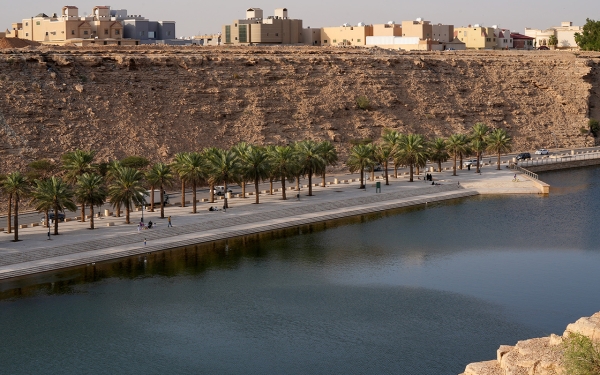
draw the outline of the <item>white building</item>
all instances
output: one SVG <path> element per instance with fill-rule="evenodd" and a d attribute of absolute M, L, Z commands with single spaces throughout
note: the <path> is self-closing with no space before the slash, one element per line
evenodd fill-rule
<path fill-rule="evenodd" d="M 508 29 L 504 29 L 500 28 L 496 25 L 493 26 L 494 30 L 494 34 L 496 38 L 497 48 L 500 49 L 512 49 L 513 47 L 513 40 L 511 37 L 511 31 Z"/>
<path fill-rule="evenodd" d="M 550 36 L 556 36 L 558 41 L 557 49 L 580 49 L 575 42 L 574 33 L 581 33 L 584 29 L 580 26 L 573 26 L 572 22 L 567 21 L 565 22 L 561 22 L 561 26 L 552 27 L 545 30 L 525 28 L 525 35 L 535 38 L 535 43 L 536 47 L 549 45 L 549 40 Z"/>

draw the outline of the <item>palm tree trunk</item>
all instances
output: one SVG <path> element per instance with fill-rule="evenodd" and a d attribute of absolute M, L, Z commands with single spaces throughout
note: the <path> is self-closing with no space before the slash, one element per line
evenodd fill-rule
<path fill-rule="evenodd" d="M 457 154 L 455 151 L 453 159 L 453 176 L 457 176 L 456 172 L 457 170 Z"/>
<path fill-rule="evenodd" d="M 284 176 L 282 174 L 281 178 L 282 188 L 282 200 L 286 200 L 286 188 L 285 184 L 286 180 Z"/>
<path fill-rule="evenodd" d="M 150 212 L 154 212 L 154 189 L 155 191 L 154 186 L 151 186 L 150 195 Z"/>
<path fill-rule="evenodd" d="M 86 207 L 85 203 L 82 203 L 81 206 L 81 222 L 85 222 L 85 207 Z"/>
<path fill-rule="evenodd" d="M 271 195 L 275 194 L 273 192 L 274 188 L 273 190 L 273 184 L 274 180 L 273 177 L 270 177 L 270 195 Z"/>
<path fill-rule="evenodd" d="M 463 169 L 463 155 L 461 152 L 459 155 L 460 159 L 458 160 L 460 160 L 458 168 L 461 170 Z"/>
<path fill-rule="evenodd" d="M 161 214 L 160 218 L 164 218 L 164 191 L 163 184 L 161 184 L 160 187 L 160 200 Z"/>
<path fill-rule="evenodd" d="M 14 240 L 12 241 L 16 242 L 19 240 L 18 237 L 18 231 L 19 227 L 18 220 L 19 200 L 19 195 L 17 192 L 15 195 L 15 199 L 14 206 L 15 204 L 14 219 Z"/>
<path fill-rule="evenodd" d="M 389 185 L 389 181 L 388 168 L 388 161 L 386 160 L 384 164 L 385 172 L 386 185 Z"/>
<path fill-rule="evenodd" d="M 210 199 L 210 203 L 214 203 L 214 190 L 215 186 L 214 183 L 211 183 L 209 186 L 210 191 L 209 195 Z"/>
<path fill-rule="evenodd" d="M 259 204 L 259 180 L 257 177 L 254 182 L 255 184 L 255 195 L 256 195 L 255 199 L 255 203 L 258 204 Z"/>
<path fill-rule="evenodd" d="M 125 206 L 126 218 L 125 222 L 126 224 L 130 224 L 130 209 L 129 204 L 126 204 Z"/>
<path fill-rule="evenodd" d="M 246 198 L 246 182 L 244 181 L 243 180 L 241 184 L 242 186 L 242 198 Z"/>
<path fill-rule="evenodd" d="M 394 162 L 394 178 L 396 178 L 397 180 L 398 176 L 398 166 L 396 162 Z"/>
<path fill-rule="evenodd" d="M 375 167 L 373 167 L 371 171 L 371 181 L 374 182 L 375 178 Z"/>
<path fill-rule="evenodd" d="M 476 153 L 477 160 L 476 165 L 476 173 L 480 173 L 480 153 L 478 150 Z"/>
<path fill-rule="evenodd" d="M 297 176 L 296 177 L 296 191 L 300 191 L 300 175 L 299 175 Z"/>
<path fill-rule="evenodd" d="M 193 194 L 192 192 L 193 198 L 193 213 L 197 213 L 197 204 L 196 199 L 197 201 L 197 192 L 196 194 L 197 185 L 195 181 L 193 183 Z"/>
<path fill-rule="evenodd" d="M 90 229 L 94 230 L 94 216 L 93 205 L 90 205 Z"/>
<path fill-rule="evenodd" d="M 312 170 L 309 170 L 308 173 L 308 180 L 309 192 L 308 196 L 312 196 Z"/>
<path fill-rule="evenodd" d="M 360 185 L 359 189 L 363 189 L 365 188 L 364 183 L 364 169 L 365 168 L 361 167 L 360 176 Z"/>
<path fill-rule="evenodd" d="M 121 214 L 121 204 L 120 201 L 116 207 L 116 217 L 122 217 L 120 216 Z"/>
<path fill-rule="evenodd" d="M 420 173 L 420 169 L 419 165 L 416 165 L 416 175 L 419 175 Z"/>
<path fill-rule="evenodd" d="M 441 161 L 442 160 L 438 160 L 438 172 L 442 172 Z"/>
<path fill-rule="evenodd" d="M 323 170 L 322 177 L 322 187 L 326 187 L 326 172 L 327 171 Z"/>
<path fill-rule="evenodd" d="M 58 216 L 59 209 L 58 205 L 55 205 L 54 208 L 55 217 L 54 220 L 54 235 L 58 235 L 58 221 L 59 223 Z"/>
<path fill-rule="evenodd" d="M 49 211 L 47 208 L 45 211 L 45 227 L 48 228 L 50 227 L 49 220 Z"/>
<path fill-rule="evenodd" d="M 182 182 L 181 199 L 181 207 L 185 207 L 185 182 L 184 180 L 180 181 Z"/>
<path fill-rule="evenodd" d="M 12 233 L 12 196 L 13 198 L 12 194 L 9 194 L 9 202 L 8 207 L 7 224 L 8 228 L 7 232 L 8 234 Z"/>
<path fill-rule="evenodd" d="M 409 182 L 413 182 L 413 165 L 411 162 L 409 165 Z"/>
<path fill-rule="evenodd" d="M 229 208 L 228 205 L 227 193 L 228 185 L 226 179 L 224 182 L 224 207 L 225 209 Z"/>
<path fill-rule="evenodd" d="M 498 153 L 497 164 L 497 170 L 498 170 L 502 169 L 500 167 L 501 159 L 501 155 L 502 154 Z"/>

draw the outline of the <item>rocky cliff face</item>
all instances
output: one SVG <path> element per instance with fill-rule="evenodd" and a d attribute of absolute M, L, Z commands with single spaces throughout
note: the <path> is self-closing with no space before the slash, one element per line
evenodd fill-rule
<path fill-rule="evenodd" d="M 306 138 L 332 140 L 342 151 L 353 139 L 378 138 L 383 128 L 392 128 L 402 132 L 419 132 L 431 137 L 467 131 L 475 122 L 484 122 L 493 128 L 506 128 L 515 140 L 515 150 L 543 147 L 567 147 L 593 144 L 593 139 L 580 134 L 580 127 L 586 125 L 590 114 L 600 117 L 599 56 L 548 52 L 516 52 L 410 53 L 357 49 L 272 48 L 120 49 L 30 48 L 22 50 L 4 50 L 0 56 L 0 172 L 9 171 L 41 157 L 57 159 L 63 152 L 77 148 L 96 149 L 102 160 L 140 154 L 154 160 L 169 160 L 175 152 L 194 150 L 209 146 L 229 146 L 241 141 L 282 144 Z M 355 105 L 359 95 L 369 99 L 371 110 L 361 110 Z"/>
<path fill-rule="evenodd" d="M 469 364 L 462 375 L 566 375 L 563 365 L 563 340 L 571 333 L 577 333 L 588 337 L 596 342 L 600 342 L 600 311 L 589 317 L 580 318 L 577 322 L 568 325 L 562 336 L 552 335 L 548 337 L 519 341 L 515 346 L 501 345 L 497 351 L 497 360 Z"/>

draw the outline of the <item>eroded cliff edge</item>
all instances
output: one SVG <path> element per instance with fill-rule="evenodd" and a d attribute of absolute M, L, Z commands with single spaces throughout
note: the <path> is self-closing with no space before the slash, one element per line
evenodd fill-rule
<path fill-rule="evenodd" d="M 492 127 L 506 128 L 515 140 L 515 150 L 543 147 L 573 147 L 593 144 L 593 139 L 579 132 L 590 116 L 600 118 L 600 55 L 542 52 L 478 52 L 417 54 L 358 49 L 271 48 L 141 49 L 95 49 L 91 50 L 32 48 L 0 52 L 0 172 L 7 172 L 38 158 L 57 158 L 66 151 L 76 148 L 95 148 L 102 160 L 140 154 L 154 160 L 169 160 L 174 153 L 212 146 L 229 146 L 240 141 L 283 144 L 306 138 L 331 140 L 343 150 L 352 140 L 378 137 L 385 126 L 403 132 L 419 132 L 431 137 L 467 131 L 475 122 L 483 121 Z M 357 108 L 355 101 L 360 95 L 368 98 L 372 108 L 366 111 Z"/>

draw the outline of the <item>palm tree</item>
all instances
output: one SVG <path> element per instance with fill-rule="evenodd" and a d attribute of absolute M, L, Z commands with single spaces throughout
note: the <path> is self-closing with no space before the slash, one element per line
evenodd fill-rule
<path fill-rule="evenodd" d="M 259 205 L 259 185 L 260 181 L 265 179 L 269 176 L 270 164 L 269 155 L 263 147 L 257 146 L 252 146 L 244 156 L 242 162 L 245 166 L 247 176 L 254 181 L 255 189 L 255 203 Z"/>
<path fill-rule="evenodd" d="M 171 166 L 167 164 L 162 163 L 157 163 L 152 166 L 146 177 L 149 182 L 151 181 L 151 185 L 160 187 L 160 200 L 161 214 L 160 218 L 164 218 L 164 200 L 165 186 L 171 186 L 174 178 Z M 153 192 L 150 193 L 153 195 Z"/>
<path fill-rule="evenodd" d="M 453 176 L 457 176 L 456 172 L 457 168 L 457 158 L 468 150 L 467 146 L 466 139 L 463 134 L 454 134 L 449 137 L 447 143 L 447 147 L 446 145 L 447 150 L 453 157 Z"/>
<path fill-rule="evenodd" d="M 12 194 L 8 194 L 8 204 L 7 225 L 7 232 L 8 234 L 12 233 L 12 198 L 13 198 Z M 6 194 L 4 190 L 4 182 L 6 178 L 6 175 L 0 175 L 0 190 L 1 190 Z"/>
<path fill-rule="evenodd" d="M 438 172 L 442 172 L 442 168 L 441 164 L 449 159 L 449 155 L 447 149 L 447 141 L 443 138 L 437 137 L 431 144 L 429 148 L 430 150 L 430 159 L 434 162 L 438 162 Z"/>
<path fill-rule="evenodd" d="M 119 177 L 122 172 L 123 168 L 127 166 L 120 161 L 113 161 L 108 164 L 108 166 L 106 176 L 106 180 L 109 184 L 110 183 Z M 121 211 L 121 205 L 119 204 L 120 205 L 116 205 L 116 217 L 120 217 Z M 126 157 L 124 160 L 127 159 Z"/>
<path fill-rule="evenodd" d="M 324 168 L 325 162 L 321 156 L 319 148 L 319 144 L 311 140 L 304 140 L 296 144 L 296 150 L 298 154 L 299 162 L 304 173 L 308 174 L 308 183 L 309 191 L 308 196 L 312 196 L 312 177 L 315 172 Z"/>
<path fill-rule="evenodd" d="M 17 171 L 6 175 L 2 183 L 2 188 L 5 193 L 14 198 L 14 237 L 13 241 L 15 242 L 19 241 L 18 236 L 18 231 L 19 227 L 18 220 L 19 208 L 19 204 L 21 197 L 26 196 L 30 191 L 28 183 L 26 179 L 21 173 Z M 10 207 L 9 212 L 8 220 L 10 221 Z"/>
<path fill-rule="evenodd" d="M 125 223 L 130 225 L 130 212 L 134 204 L 144 204 L 144 199 L 145 189 L 142 184 L 143 174 L 138 170 L 128 167 L 123 167 L 115 178 L 111 183 L 109 187 L 108 192 L 112 206 L 115 207 L 122 205 L 125 207 L 126 217 Z"/>
<path fill-rule="evenodd" d="M 248 174 L 246 168 L 246 163 L 241 163 L 238 169 L 236 178 L 237 182 L 242 188 L 242 198 L 246 198 L 246 185 L 247 181 L 252 179 Z M 240 161 L 244 160 L 245 156 L 250 150 L 252 146 L 245 142 L 241 142 L 230 148 L 237 156 Z M 258 194 L 258 190 L 256 193 Z"/>
<path fill-rule="evenodd" d="M 507 153 L 512 151 L 512 141 L 505 130 L 500 128 L 495 130 L 487 137 L 487 151 L 489 152 L 496 153 L 498 158 L 497 163 L 497 170 L 500 170 L 500 158 L 502 153 Z"/>
<path fill-rule="evenodd" d="M 413 169 L 415 166 L 422 166 L 427 157 L 427 153 L 425 141 L 422 135 L 416 134 L 408 134 L 402 139 L 398 149 L 399 159 L 404 164 L 409 166 L 409 181 L 413 183 Z"/>
<path fill-rule="evenodd" d="M 50 228 L 49 217 L 49 212 L 53 207 L 52 202 L 45 201 L 43 202 L 36 200 L 37 193 L 41 188 L 44 183 L 48 183 L 48 178 L 42 180 L 38 179 L 34 180 L 34 185 L 33 189 L 32 194 L 37 205 L 37 209 L 44 212 L 45 217 L 44 218 L 44 227 Z"/>
<path fill-rule="evenodd" d="M 285 184 L 287 180 L 293 179 L 295 175 L 294 173 L 297 168 L 297 159 L 294 148 L 289 146 L 276 146 L 271 152 L 271 164 L 273 173 L 281 179 L 282 193 L 282 200 L 286 200 L 286 188 Z"/>
<path fill-rule="evenodd" d="M 175 153 L 174 161 L 172 164 L 173 171 L 177 174 L 180 179 L 181 183 L 181 207 L 185 207 L 185 192 L 186 180 L 184 176 L 185 173 L 182 168 L 185 158 L 188 152 L 181 152 L 176 154 Z"/>
<path fill-rule="evenodd" d="M 269 168 L 268 172 L 269 186 L 269 195 L 273 195 L 274 193 L 274 182 L 278 175 L 274 169 L 272 164 L 271 163 L 271 155 L 272 155 L 274 151 L 276 146 L 274 145 L 267 145 L 265 148 L 265 152 L 267 153 L 269 160 Z"/>
<path fill-rule="evenodd" d="M 210 178 L 216 183 L 223 182 L 225 194 L 224 203 L 224 208 L 229 208 L 227 198 L 228 184 L 234 180 L 240 168 L 240 161 L 237 153 L 231 150 L 219 150 L 215 153 L 210 153 L 208 156 L 208 169 Z"/>
<path fill-rule="evenodd" d="M 351 173 L 355 172 L 360 171 L 360 185 L 359 189 L 365 189 L 364 178 L 364 173 L 365 169 L 374 164 L 374 149 L 372 144 L 359 144 L 352 147 L 350 154 L 348 158 L 346 163 Z"/>
<path fill-rule="evenodd" d="M 326 167 L 336 165 L 338 160 L 338 156 L 336 148 L 328 141 L 324 141 L 319 144 L 319 152 L 320 156 L 324 163 L 322 170 L 322 187 L 326 187 Z"/>
<path fill-rule="evenodd" d="M 66 153 L 62 157 L 63 168 L 66 172 L 65 181 L 71 184 L 76 184 L 78 177 L 84 173 L 94 171 L 96 167 L 93 163 L 93 160 L 95 156 L 95 151 L 85 151 L 80 149 Z M 81 221 L 85 223 L 85 204 L 81 202 Z"/>
<path fill-rule="evenodd" d="M 396 163 L 396 158 L 398 147 L 402 140 L 403 135 L 394 130 L 386 129 L 382 137 L 383 144 L 388 148 L 389 148 L 391 157 L 394 161 L 394 178 L 398 178 L 398 169 L 399 163 Z M 386 180 L 386 184 L 388 184 L 387 179 Z"/>
<path fill-rule="evenodd" d="M 389 160 L 393 158 L 395 152 L 394 148 L 390 147 L 388 144 L 384 143 L 376 146 L 375 149 L 375 158 L 378 163 L 383 163 L 384 169 L 384 174 L 386 182 L 386 185 L 389 185 L 388 166 Z"/>
<path fill-rule="evenodd" d="M 182 158 L 178 167 L 180 178 L 184 181 L 192 184 L 193 213 L 197 213 L 197 197 L 196 192 L 198 184 L 206 177 L 206 167 L 204 162 L 203 155 L 197 152 L 189 152 Z"/>
<path fill-rule="evenodd" d="M 216 181 L 213 175 L 211 175 L 209 170 L 210 168 L 210 164 L 209 160 L 215 158 L 218 153 L 219 155 L 220 149 L 215 147 L 211 147 L 203 150 L 202 155 L 205 164 L 207 181 L 209 184 L 209 191 L 210 203 L 214 203 L 214 196 L 215 190 L 214 192 Z"/>
<path fill-rule="evenodd" d="M 107 193 L 101 176 L 94 173 L 84 173 L 83 175 L 79 176 L 76 191 L 76 195 L 80 201 L 90 206 L 90 229 L 94 229 L 94 205 L 99 207 L 106 201 Z"/>
<path fill-rule="evenodd" d="M 64 212 L 65 208 L 71 211 L 76 211 L 77 207 L 73 201 L 74 194 L 67 183 L 66 183 L 60 178 L 54 176 L 48 179 L 36 181 L 36 188 L 33 195 L 36 203 L 36 209 L 39 211 L 48 209 L 48 207 L 52 207 L 54 211 L 54 235 L 58 235 L 59 212 Z"/>
<path fill-rule="evenodd" d="M 489 132 L 489 128 L 483 123 L 477 123 L 472 127 L 471 136 L 473 149 L 476 153 L 477 160 L 476 167 L 476 173 L 480 173 L 480 161 L 482 152 L 486 149 L 486 139 Z"/>

